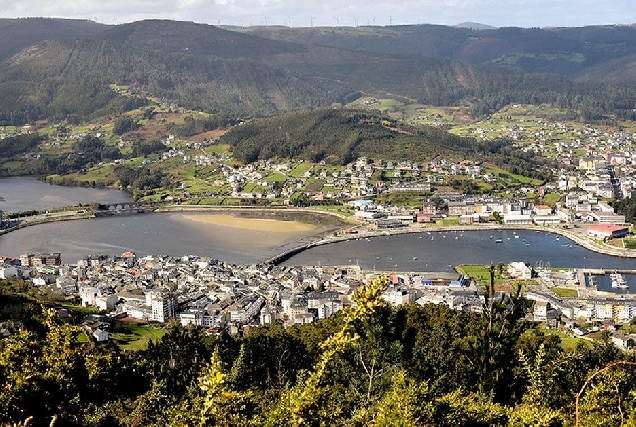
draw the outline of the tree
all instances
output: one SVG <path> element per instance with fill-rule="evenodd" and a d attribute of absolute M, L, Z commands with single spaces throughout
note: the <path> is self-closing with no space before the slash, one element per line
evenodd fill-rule
<path fill-rule="evenodd" d="M 495 265 L 490 264 L 490 281 L 486 289 L 480 328 L 475 335 L 473 359 L 474 365 L 477 369 L 479 391 L 483 394 L 493 394 L 495 398 L 505 401 L 513 396 L 513 370 L 515 362 L 515 344 L 527 326 L 522 320 L 526 313 L 529 306 L 527 301 L 521 295 L 521 286 L 509 294 L 502 293 L 498 296 L 494 289 Z"/>
<path fill-rule="evenodd" d="M 135 129 L 137 125 L 136 121 L 131 117 L 127 115 L 124 115 L 117 118 L 114 124 L 113 132 L 117 135 L 121 135 L 127 132 L 131 131 Z"/>

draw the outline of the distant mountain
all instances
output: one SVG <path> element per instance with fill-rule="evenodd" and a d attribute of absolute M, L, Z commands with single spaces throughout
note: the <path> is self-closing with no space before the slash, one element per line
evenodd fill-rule
<path fill-rule="evenodd" d="M 489 25 L 479 23 L 471 22 L 461 22 L 463 23 L 456 24 L 455 27 L 460 28 L 467 28 L 473 30 L 493 30 L 497 28 Z"/>
<path fill-rule="evenodd" d="M 60 39 L 71 39 L 93 37 L 105 30 L 108 26 L 91 21 L 85 20 L 58 19 L 48 18 L 25 18 L 23 19 L 0 19 L 0 61 L 13 55 L 25 48 L 45 40 Z"/>
<path fill-rule="evenodd" d="M 145 51 L 178 52 L 186 52 L 190 54 L 228 58 L 234 58 L 259 57 L 276 54 L 292 52 L 301 52 L 306 49 L 300 44 L 262 38 L 238 32 L 230 31 L 214 26 L 194 23 L 163 20 L 146 20 L 112 27 L 99 34 L 98 39 L 111 41 L 123 46 Z"/>
<path fill-rule="evenodd" d="M 243 30 L 253 34 L 277 40 L 389 55 L 398 54 L 448 59 L 475 64 L 494 65 L 528 72 L 553 73 L 562 75 L 571 80 L 577 80 L 579 76 L 585 76 L 588 69 L 610 61 L 636 54 L 636 28 L 632 26 L 595 26 L 575 28 L 519 28 L 515 27 L 485 28 L 481 26 L 461 25 L 453 27 L 429 24 L 381 27 L 324 27 L 312 28 L 256 27 Z M 603 77 L 596 82 L 608 82 Z"/>
<path fill-rule="evenodd" d="M 143 104 L 145 97 L 159 98 L 184 107 L 241 116 L 261 116 L 352 101 L 363 94 L 401 98 L 408 101 L 439 105 L 467 104 L 475 114 L 487 114 L 509 103 L 552 103 L 579 110 L 585 119 L 602 118 L 607 112 L 623 117 L 633 113 L 628 101 L 635 98 L 630 56 L 636 54 L 636 31 L 630 27 L 590 27 L 575 29 L 537 29 L 501 28 L 494 30 L 476 30 L 435 25 L 418 25 L 385 27 L 291 28 L 283 27 L 237 28 L 231 29 L 187 22 L 151 20 L 111 26 L 84 21 L 29 19 L 0 21 L 0 55 L 7 55 L 0 64 L 0 123 L 22 123 L 42 118 L 83 120 L 103 114 L 117 114 Z M 130 86 L 137 97 L 123 98 L 109 88 L 112 83 Z M 600 85 L 599 80 L 622 81 L 624 86 Z M 612 73 L 603 73 L 603 65 L 612 63 Z M 573 78 L 579 78 L 584 84 L 572 83 Z"/>

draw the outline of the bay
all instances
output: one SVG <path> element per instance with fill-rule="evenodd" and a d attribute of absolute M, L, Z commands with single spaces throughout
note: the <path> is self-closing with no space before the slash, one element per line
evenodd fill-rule
<path fill-rule="evenodd" d="M 593 252 L 578 245 L 569 239 L 551 232 L 538 232 L 527 230 L 477 230 L 464 232 L 446 232 L 438 231 L 354 239 L 334 244 L 313 247 L 297 254 L 285 261 L 283 265 L 291 266 L 312 265 L 349 265 L 356 264 L 366 271 L 389 271 L 452 272 L 455 266 L 462 264 L 487 265 L 491 263 L 521 261 L 534 266 L 565 268 L 601 268 L 611 272 L 615 269 L 636 269 L 636 260 L 632 258 L 622 258 Z M 598 280 L 600 290 L 614 291 L 618 293 L 625 292 L 611 289 L 609 280 Z M 626 278 L 631 290 L 636 292 L 636 277 L 628 274 Z"/>
<path fill-rule="evenodd" d="M 10 212 L 20 212 L 32 210 L 40 210 L 70 206 L 75 206 L 79 204 L 128 202 L 132 201 L 132 197 L 127 193 L 118 189 L 104 188 L 76 187 L 57 186 L 28 177 L 12 177 L 8 178 L 0 178 L 0 195 L 4 200 L 0 202 L 0 210 Z"/>
<path fill-rule="evenodd" d="M 17 257 L 24 253 L 61 252 L 63 263 L 71 264 L 88 255 L 119 255 L 126 251 L 133 251 L 139 256 L 151 254 L 165 254 L 173 256 L 192 255 L 208 256 L 219 260 L 237 264 L 249 264 L 261 262 L 298 244 L 306 239 L 310 239 L 316 231 L 262 231 L 211 224 L 195 220 L 201 213 L 148 213 L 144 214 L 118 215 L 108 217 L 48 223 L 20 229 L 0 237 L 0 255 Z"/>
<path fill-rule="evenodd" d="M 130 249 L 140 255 L 163 254 L 178 256 L 189 254 L 207 256 L 231 263 L 246 264 L 260 263 L 288 249 L 305 244 L 325 228 L 300 232 L 272 232 L 202 223 L 193 219 L 201 214 L 169 213 L 155 214 L 125 215 L 94 219 L 48 223 L 15 231 L 0 237 L 0 256 L 17 257 L 24 253 L 61 252 L 64 263 L 73 263 L 87 255 L 107 254 L 116 256 Z M 355 239 L 311 248 L 297 254 L 284 262 L 286 266 L 342 265 L 357 264 L 367 271 L 395 271 L 450 272 L 459 264 L 482 264 L 522 261 L 534 266 L 569 268 L 602 268 L 607 270 L 636 268 L 636 260 L 595 253 L 579 246 L 569 239 L 550 232 L 499 230 L 476 230 L 467 232 L 449 232 L 437 231 Z M 96 202 L 108 203 L 132 201 L 127 193 L 118 190 L 54 186 L 29 178 L 0 178 L 0 193 L 6 200 L 0 203 L 0 210 L 17 211 L 58 207 Z M 601 278 L 597 281 L 600 290 L 611 290 L 608 280 Z M 626 276 L 631 291 L 636 291 L 636 277 Z"/>

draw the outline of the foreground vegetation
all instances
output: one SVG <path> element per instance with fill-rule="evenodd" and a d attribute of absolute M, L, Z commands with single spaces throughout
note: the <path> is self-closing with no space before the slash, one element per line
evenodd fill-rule
<path fill-rule="evenodd" d="M 22 319 L 25 326 L 0 343 L 0 423 L 6 426 L 33 416 L 31 425 L 47 425 L 53 416 L 57 425 L 84 426 L 164 426 L 168 425 L 289 426 L 346 425 L 350 426 L 491 425 L 544 426 L 572 425 L 575 418 L 577 393 L 592 374 L 611 363 L 620 363 L 595 376 L 579 400 L 580 425 L 617 425 L 631 422 L 636 414 L 633 398 L 636 371 L 629 369 L 634 357 L 621 352 L 606 340 L 565 350 L 558 336 L 546 334 L 523 320 L 528 304 L 515 293 L 497 298 L 489 285 L 482 315 L 451 310 L 444 305 L 389 307 L 379 298 L 388 281 L 381 278 L 358 290 L 353 306 L 324 321 L 285 329 L 277 324 L 255 328 L 244 337 L 207 336 L 202 329 L 172 325 L 164 336 L 150 342 L 146 350 L 124 351 L 112 343 L 100 345 L 80 339 L 84 329 L 58 320 L 53 311 L 40 309 L 26 295 L 27 287 L 2 282 L 2 298 L 9 302 L 2 311 L 2 318 Z"/>

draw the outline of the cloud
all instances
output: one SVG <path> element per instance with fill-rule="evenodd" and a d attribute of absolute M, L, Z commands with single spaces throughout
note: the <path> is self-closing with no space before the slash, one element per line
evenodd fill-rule
<path fill-rule="evenodd" d="M 636 22 L 636 3 L 631 0 L 510 0 L 397 0 L 390 2 L 386 0 L 164 0 L 102 0 L 98 2 L 91 0 L 34 0 L 28 1 L 0 0 L 0 16 L 8 18 L 34 16 L 43 16 L 90 19 L 106 23 L 120 23 L 152 18 L 183 20 L 215 24 L 219 22 L 226 24 L 257 25 L 269 24 L 301 26 L 318 25 L 376 25 L 429 23 L 450 24 L 471 21 L 500 26 L 567 26 L 615 23 L 622 24 Z"/>

